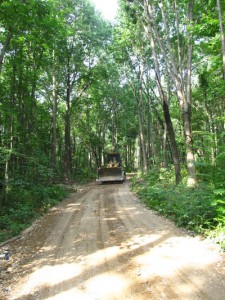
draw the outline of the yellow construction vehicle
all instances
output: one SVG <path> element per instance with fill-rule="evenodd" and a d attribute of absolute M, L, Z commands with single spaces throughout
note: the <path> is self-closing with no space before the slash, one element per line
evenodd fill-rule
<path fill-rule="evenodd" d="M 121 165 L 121 161 L 120 154 L 118 153 L 109 153 L 105 155 L 104 161 L 104 165 L 103 167 L 99 167 L 97 171 L 97 177 L 96 182 L 102 183 L 103 182 L 122 182 L 126 179 L 126 175 Z"/>

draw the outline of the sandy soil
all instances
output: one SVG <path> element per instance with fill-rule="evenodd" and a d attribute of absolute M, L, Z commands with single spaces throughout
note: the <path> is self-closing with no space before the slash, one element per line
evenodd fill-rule
<path fill-rule="evenodd" d="M 8 263 L 0 261 L 0 285 L 2 292 L 0 299 L 22 300 L 35 299 L 61 300 L 76 299 L 104 300 L 119 299 L 158 299 L 186 299 L 191 300 L 204 299 L 221 300 L 225 299 L 225 266 L 223 254 L 211 242 L 190 236 L 182 230 L 177 228 L 169 221 L 146 209 L 130 191 L 128 183 L 122 184 L 106 184 L 102 185 L 90 184 L 85 186 L 67 199 L 59 206 L 53 209 L 21 235 L 19 239 L 10 242 L 2 248 L 10 248 L 12 255 Z"/>

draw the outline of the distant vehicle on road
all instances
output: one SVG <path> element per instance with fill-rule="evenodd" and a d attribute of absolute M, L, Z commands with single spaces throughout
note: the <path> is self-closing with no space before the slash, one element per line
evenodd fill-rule
<path fill-rule="evenodd" d="M 119 153 L 109 153 L 105 155 L 104 164 L 104 166 L 103 167 L 99 167 L 97 171 L 97 177 L 96 182 L 102 183 L 105 182 L 122 182 L 126 179 L 126 175 L 125 172 L 122 167 L 121 162 L 121 158 Z"/>

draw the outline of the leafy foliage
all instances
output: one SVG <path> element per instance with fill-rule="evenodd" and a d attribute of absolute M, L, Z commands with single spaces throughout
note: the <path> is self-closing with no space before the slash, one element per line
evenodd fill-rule
<path fill-rule="evenodd" d="M 56 185 L 49 186 L 35 185 L 28 185 L 24 183 L 19 184 L 13 186 L 8 194 L 10 205 L 4 207 L 1 212 L 0 221 L 0 242 L 6 239 L 19 234 L 20 232 L 31 224 L 33 220 L 39 216 L 43 213 L 48 211 L 51 207 L 59 203 L 67 194 L 66 190 L 62 186 Z"/>
<path fill-rule="evenodd" d="M 225 188 L 215 189 L 214 184 L 208 185 L 203 184 L 196 189 L 188 188 L 184 185 L 181 184 L 177 186 L 171 185 L 171 171 L 166 171 L 162 169 L 154 169 L 146 175 L 133 179 L 132 188 L 147 206 L 174 221 L 177 225 L 185 228 L 192 232 L 206 235 L 211 237 L 223 247 L 225 246 L 225 223 L 224 219 L 225 211 Z"/>
<path fill-rule="evenodd" d="M 197 232 L 205 232 L 211 229 L 211 237 L 220 232 L 219 242 L 223 245 L 224 223 L 225 142 L 224 126 L 225 122 L 224 109 L 225 85 L 222 67 L 221 42 L 218 14 L 215 1 L 207 1 L 203 6 L 200 0 L 194 1 L 193 20 L 188 26 L 188 4 L 192 1 L 162 1 L 169 28 L 167 39 L 159 1 L 120 1 L 120 13 L 117 22 L 114 26 L 101 18 L 89 0 L 52 0 L 4 1 L 0 4 L 0 86 L 0 225 L 2 237 L 14 235 L 27 225 L 24 220 L 31 221 L 34 217 L 56 203 L 62 195 L 61 191 L 49 184 L 54 181 L 59 182 L 66 178 L 78 181 L 93 179 L 97 165 L 101 165 L 104 151 L 115 149 L 121 152 L 126 170 L 132 171 L 143 169 L 145 152 L 146 152 L 146 167 L 150 170 L 137 181 L 136 186 L 141 195 L 152 207 L 165 214 L 179 224 Z M 168 139 L 168 131 L 166 127 L 160 99 L 156 92 L 157 82 L 154 69 L 152 46 L 149 39 L 146 16 L 143 3 L 154 5 L 154 17 L 148 25 L 154 25 L 154 36 L 160 35 L 155 50 L 159 52 L 159 70 L 162 76 L 162 88 L 170 107 L 170 112 L 181 162 L 187 165 L 182 116 L 179 110 L 176 89 L 171 77 L 172 73 L 166 69 L 174 62 L 166 60 L 173 53 L 175 67 L 180 73 L 177 79 L 187 76 L 187 49 L 189 42 L 193 41 L 192 70 L 192 102 L 191 115 L 194 151 L 196 159 L 195 165 L 200 186 L 195 190 L 184 188 L 187 181 L 186 170 L 182 169 L 183 185 L 174 187 L 173 169 L 158 169 L 159 164 L 172 165 L 171 143 Z M 165 48 L 165 57 L 161 51 L 160 39 L 162 44 L 170 42 Z M 225 11 L 224 2 L 222 4 L 223 18 Z"/>

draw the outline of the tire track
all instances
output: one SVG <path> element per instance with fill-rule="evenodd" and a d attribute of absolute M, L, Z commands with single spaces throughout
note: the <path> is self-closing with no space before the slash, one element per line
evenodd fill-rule
<path fill-rule="evenodd" d="M 208 245 L 196 238 L 191 238 L 171 222 L 146 209 L 129 190 L 129 186 L 126 184 L 91 185 L 83 191 L 67 199 L 59 208 L 48 215 L 39 230 L 38 239 L 39 251 L 31 258 L 27 255 L 28 262 L 21 260 L 27 270 L 25 274 L 17 272 L 18 281 L 15 285 L 10 300 L 45 300 L 83 299 L 96 300 L 115 300 L 119 299 L 140 300 L 148 299 L 155 300 L 193 300 L 218 300 L 225 299 L 224 275 L 217 266 L 221 258 L 217 252 L 211 251 Z M 34 240 L 32 233 L 20 241 L 20 248 L 23 244 L 30 245 L 30 251 L 33 252 L 32 244 Z M 41 239 L 41 230 L 43 230 L 43 239 Z M 16 250 L 16 241 L 14 246 Z"/>

